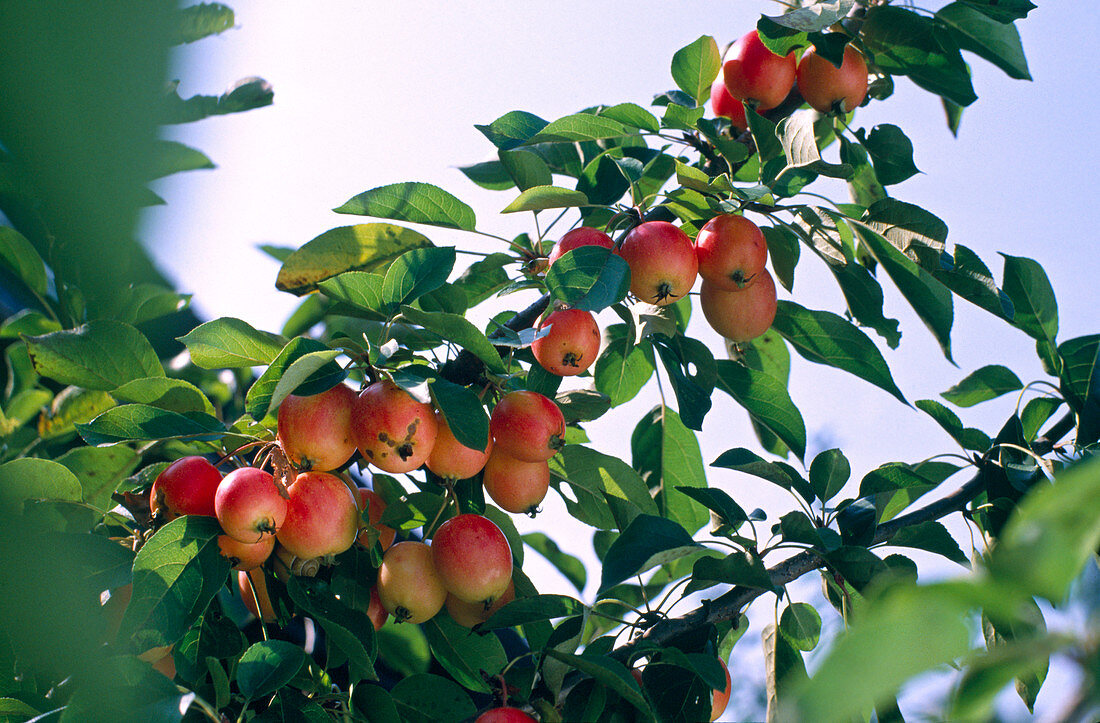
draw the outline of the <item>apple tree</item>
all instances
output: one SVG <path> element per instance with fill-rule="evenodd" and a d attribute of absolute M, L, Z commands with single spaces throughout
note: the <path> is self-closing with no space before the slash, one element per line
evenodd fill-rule
<path fill-rule="evenodd" d="M 1061 605 L 1100 545 L 1100 468 L 1089 457 L 1100 435 L 1100 335 L 1060 339 L 1055 293 L 1039 261 L 1005 254 L 1000 272 L 949 236 L 946 221 L 890 192 L 916 172 L 913 145 L 900 125 L 860 126 L 861 106 L 887 103 L 903 76 L 940 100 L 953 130 L 976 98 L 967 61 L 990 62 L 1015 79 L 1030 77 L 1016 25 L 1035 8 L 1028 0 L 954 0 L 933 13 L 891 2 L 804 0 L 741 31 L 728 49 L 704 35 L 671 57 L 672 89 L 659 79 L 652 98 L 590 104 L 552 121 L 518 109 L 476 126 L 495 158 L 460 169 L 473 184 L 501 193 L 505 214 L 530 214 L 530 230 L 508 239 L 448 189 L 404 179 L 333 201 L 347 222 L 293 248 L 266 248 L 282 264 L 272 290 L 302 299 L 282 330 L 260 330 L 237 318 L 197 319 L 133 238 L 138 209 L 158 201 L 147 181 L 211 164 L 199 150 L 157 139 L 158 126 L 260 108 L 273 100 L 265 81 L 245 78 L 224 95 L 182 98 L 166 78 L 167 48 L 231 28 L 234 12 L 223 4 L 119 3 L 109 10 L 12 1 L 1 8 L 0 78 L 0 270 L 5 389 L 0 400 L 0 715 L 3 720 L 494 720 L 706 720 L 721 715 L 731 687 L 730 656 L 763 640 L 768 718 L 778 720 L 900 719 L 898 689 L 921 673 L 953 665 L 958 671 L 944 717 L 982 720 L 1006 685 L 1033 707 L 1053 655 L 1067 655 L 1082 671 L 1067 717 L 1085 717 L 1100 705 L 1096 630 L 1047 632 L 1042 610 Z M 790 389 L 793 356 L 846 373 L 932 418 L 958 446 L 933 459 L 889 460 L 856 473 L 841 448 L 808 455 L 806 424 Z M 954 306 L 965 303 L 1029 336 L 1049 378 L 1026 383 L 994 356 L 934 399 L 910 400 L 879 349 L 900 344 L 899 324 L 884 313 L 884 293 L 901 295 L 950 361 Z M 550 498 L 591 535 L 595 567 L 561 550 L 553 530 L 521 534 L 515 522 Z M 721 421 L 717 405 L 735 405 L 749 416 L 757 439 L 704 460 L 697 435 Z M 832 273 L 844 307 L 820 310 L 800 303 L 795 269 L 813 263 Z M 541 592 L 523 568 L 531 554 L 543 555 L 577 588 L 576 594 Z M 966 426 L 970 407 L 1012 393 L 1021 401 L 997 429 Z M 945 582 L 924 583 L 909 548 L 974 568 Z M 584 428 L 603 416 L 630 433 L 630 449 L 597 449 Z M 752 484 L 781 488 L 790 504 L 778 513 L 749 508 L 737 491 Z M 751 605 L 775 605 L 775 624 L 744 638 Z M 788 585 L 819 578 L 823 605 L 791 600 Z M 433 242 L 433 229 L 470 236 L 468 247 Z M 623 411 L 640 394 L 657 403 L 637 420 Z M 692 333 L 706 323 L 724 342 Z M 831 618 L 843 632 L 822 635 Z"/>

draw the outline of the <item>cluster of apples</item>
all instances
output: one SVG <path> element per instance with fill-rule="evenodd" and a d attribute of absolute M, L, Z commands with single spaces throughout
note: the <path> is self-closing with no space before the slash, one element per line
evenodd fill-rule
<path fill-rule="evenodd" d="M 765 266 L 768 254 L 766 241 L 760 227 L 741 215 L 725 214 L 710 219 L 699 231 L 694 241 L 679 227 L 664 221 L 645 221 L 627 232 L 616 252 L 627 262 L 631 273 L 631 293 L 640 300 L 660 306 L 676 302 L 692 289 L 697 278 L 701 277 L 700 300 L 704 315 L 711 327 L 725 338 L 735 342 L 747 342 L 761 335 L 771 326 L 778 308 L 775 281 Z M 549 258 L 551 264 L 565 252 L 583 245 L 597 245 L 614 250 L 614 243 L 608 235 L 595 228 L 578 227 L 561 238 Z M 571 323 L 563 326 L 552 345 L 555 355 L 576 354 L 580 343 L 586 336 Z M 551 372 L 558 355 L 545 359 L 533 344 L 536 359 Z M 542 324 L 550 323 L 565 311 L 555 311 Z"/>
<path fill-rule="evenodd" d="M 758 113 L 782 104 L 795 84 L 804 100 L 818 112 L 827 113 L 837 109 L 847 113 L 863 103 L 868 87 L 867 65 L 861 53 L 851 44 L 846 45 L 840 68 L 821 56 L 814 47 L 808 48 L 796 62 L 793 53 L 780 57 L 765 46 L 754 28 L 731 46 L 724 57 L 722 69 L 711 88 L 710 97 L 713 113 L 729 118 L 733 127 L 742 131 L 748 128 L 743 102 L 752 105 Z"/>
<path fill-rule="evenodd" d="M 426 621 L 446 604 L 455 620 L 472 627 L 513 596 L 511 551 L 501 530 L 484 516 L 466 514 L 447 521 L 434 533 L 431 545 L 414 541 L 394 543 L 395 531 L 379 523 L 386 503 L 373 490 L 352 487 L 332 471 L 344 466 L 358 450 L 366 462 L 388 473 L 408 472 L 423 466 L 446 480 L 466 479 L 482 472 L 486 492 L 501 508 L 514 513 L 534 513 L 549 489 L 549 460 L 564 443 L 565 420 L 556 402 L 536 392 L 520 390 L 504 394 L 492 411 L 487 447 L 477 451 L 458 442 L 443 415 L 387 379 L 369 384 L 358 394 L 343 383 L 311 396 L 290 395 L 279 405 L 276 436 L 286 460 L 298 473 L 287 487 L 260 467 L 240 467 L 224 476 L 202 456 L 185 457 L 173 463 L 158 476 L 150 491 L 150 508 L 160 521 L 184 514 L 215 515 L 224 531 L 218 541 L 223 554 L 233 560 L 245 602 L 265 619 L 273 617 L 267 597 L 262 575 L 248 575 L 276 554 L 275 574 L 315 574 L 318 563 L 348 550 L 357 540 L 368 549 L 377 538 L 384 552 L 369 614 L 379 627 L 389 612 L 400 620 Z"/>

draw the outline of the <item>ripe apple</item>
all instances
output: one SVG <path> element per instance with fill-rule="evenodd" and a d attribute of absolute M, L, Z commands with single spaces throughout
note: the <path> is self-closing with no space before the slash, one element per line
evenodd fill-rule
<path fill-rule="evenodd" d="M 382 497 L 371 489 L 363 488 L 358 488 L 360 523 L 362 525 L 361 515 L 363 509 L 367 509 L 369 526 L 374 528 L 378 534 L 378 541 L 383 552 L 393 544 L 396 534 L 394 529 L 379 522 L 386 507 L 386 502 Z M 370 533 L 366 526 L 362 526 L 356 541 L 363 547 L 369 549 L 372 544 Z"/>
<path fill-rule="evenodd" d="M 483 471 L 482 480 L 485 491 L 500 508 L 515 514 L 535 514 L 548 491 L 550 478 L 548 461 L 543 460 L 531 462 L 519 460 L 496 448 L 489 458 Z"/>
<path fill-rule="evenodd" d="M 435 442 L 426 463 L 427 468 L 440 477 L 451 480 L 466 479 L 474 476 L 483 468 L 491 450 L 493 441 L 489 434 L 484 450 L 472 449 L 460 443 L 454 435 L 444 415 L 437 411 L 436 416 L 438 430 Z"/>
<path fill-rule="evenodd" d="M 430 619 L 443 608 L 447 592 L 433 565 L 431 548 L 423 542 L 410 540 L 396 543 L 385 552 L 379 571 L 376 585 L 382 605 L 399 622 L 421 623 Z"/>
<path fill-rule="evenodd" d="M 280 545 L 296 557 L 304 559 L 332 556 L 342 553 L 353 545 L 359 532 L 359 511 L 356 497 L 345 483 L 337 476 L 322 472 L 302 472 L 288 488 L 289 499 L 285 519 L 277 534 Z"/>
<path fill-rule="evenodd" d="M 505 592 L 486 610 L 483 604 L 477 602 L 473 603 L 465 602 L 449 593 L 445 601 L 445 606 L 452 619 L 459 624 L 465 627 L 471 628 L 486 621 L 501 608 L 509 602 L 515 599 L 514 583 L 510 580 Z"/>
<path fill-rule="evenodd" d="M 771 326 L 777 312 L 777 299 L 774 281 L 770 273 L 764 268 L 749 286 L 737 291 L 730 291 L 715 287 L 704 279 L 700 291 L 700 305 L 710 326 L 725 338 L 735 342 L 747 342 L 761 335 Z"/>
<path fill-rule="evenodd" d="M 532 717 L 522 710 L 517 708 L 505 706 L 487 710 L 475 719 L 474 723 L 538 723 L 536 719 Z"/>
<path fill-rule="evenodd" d="M 590 245 L 595 245 L 610 249 L 614 249 L 614 242 L 606 233 L 594 228 L 582 226 L 572 229 L 563 235 L 548 256 L 548 264 L 551 265 L 565 253 L 581 246 Z"/>
<path fill-rule="evenodd" d="M 732 689 L 732 681 L 728 667 L 724 661 L 719 661 L 722 662 L 726 680 L 726 684 L 724 690 L 714 690 L 712 701 L 712 705 L 710 721 L 716 721 L 722 714 L 728 705 Z"/>
<path fill-rule="evenodd" d="M 246 571 L 258 568 L 270 557 L 275 545 L 275 537 L 267 534 L 257 542 L 253 543 L 242 542 L 224 534 L 219 535 L 217 539 L 221 555 L 230 559 L 234 570 Z"/>
<path fill-rule="evenodd" d="M 487 610 L 504 593 L 512 579 L 512 554 L 506 537 L 497 525 L 482 515 L 467 513 L 458 515 L 444 522 L 434 533 L 430 548 L 435 569 L 447 592 L 465 602 L 481 604 Z"/>
<path fill-rule="evenodd" d="M 370 600 L 366 613 L 376 631 L 381 629 L 388 618 L 389 613 L 382 604 L 378 591 L 377 586 L 372 586 L 370 593 Z"/>
<path fill-rule="evenodd" d="M 594 362 L 599 352 L 601 337 L 599 326 L 591 312 L 580 309 L 560 309 L 549 314 L 539 325 L 540 330 L 549 327 L 548 335 L 536 339 L 531 345 L 531 350 L 541 366 L 551 373 L 560 376 L 578 375 L 587 370 Z"/>
<path fill-rule="evenodd" d="M 849 43 L 845 48 L 841 67 L 837 67 L 817 53 L 815 48 L 811 47 L 804 52 L 799 62 L 796 77 L 799 92 L 810 106 L 822 113 L 829 113 L 839 102 L 842 112 L 848 112 L 859 106 L 865 98 L 868 86 L 868 73 L 866 63 L 861 53 Z"/>
<path fill-rule="evenodd" d="M 753 29 L 737 41 L 726 54 L 722 70 L 722 75 L 727 89 L 732 97 L 753 104 L 758 112 L 778 106 L 788 95 L 795 81 L 796 68 L 793 54 L 782 56 L 776 55 L 761 42 L 757 30 Z"/>
<path fill-rule="evenodd" d="M 345 384 L 338 384 L 325 392 L 308 396 L 288 395 L 278 408 L 277 438 L 286 456 L 297 469 L 304 471 L 328 471 L 339 468 L 351 458 L 357 448 L 350 435 L 351 411 L 357 394 Z"/>
<path fill-rule="evenodd" d="M 533 462 L 549 460 L 564 444 L 565 427 L 564 416 L 555 402 L 542 394 L 527 390 L 517 390 L 504 395 L 493 409 L 490 419 L 490 429 L 494 442 L 493 452 L 498 452 L 523 461 Z"/>
<path fill-rule="evenodd" d="M 353 441 L 368 462 L 386 472 L 395 473 L 409 472 L 421 466 L 429 456 L 437 434 L 436 419 L 431 406 L 417 400 L 389 379 L 369 384 L 359 395 L 353 407 L 351 429 Z"/>
<path fill-rule="evenodd" d="M 258 569 L 251 571 L 238 571 L 238 587 L 242 600 L 246 607 L 255 617 L 260 618 L 266 623 L 274 622 L 277 618 L 270 599 L 263 570 Z M 257 606 L 257 596 L 259 600 L 259 606 Z M 253 592 L 253 586 L 255 590 L 255 596 Z"/>
<path fill-rule="evenodd" d="M 660 306 L 676 302 L 688 293 L 694 284 L 698 270 L 698 261 L 690 238 L 679 227 L 664 221 L 650 221 L 637 225 L 624 236 L 619 252 L 630 268 L 631 276 L 630 292 L 642 301 Z"/>
<path fill-rule="evenodd" d="M 215 516 L 215 493 L 222 480 L 222 475 L 211 463 L 201 456 L 187 456 L 174 461 L 157 476 L 150 490 L 150 510 L 160 519 L 168 521 L 182 515 L 190 514 L 210 516 Z"/>
<path fill-rule="evenodd" d="M 218 487 L 215 497 L 215 513 L 224 533 L 241 542 L 254 543 L 259 542 L 265 534 L 274 534 L 283 523 L 287 513 L 287 501 L 281 488 L 270 473 L 255 467 L 242 467 L 227 474 Z"/>
<path fill-rule="evenodd" d="M 736 291 L 747 287 L 765 267 L 768 251 L 765 239 L 759 227 L 742 215 L 724 214 L 708 220 L 698 232 L 695 242 L 695 248 L 698 259 L 700 276 L 712 286 L 732 291 Z"/>
<path fill-rule="evenodd" d="M 714 115 L 729 118 L 732 128 L 743 132 L 749 128 L 744 107 L 741 101 L 731 95 L 725 84 L 723 74 L 720 72 L 718 77 L 711 86 L 710 97 L 711 107 Z"/>

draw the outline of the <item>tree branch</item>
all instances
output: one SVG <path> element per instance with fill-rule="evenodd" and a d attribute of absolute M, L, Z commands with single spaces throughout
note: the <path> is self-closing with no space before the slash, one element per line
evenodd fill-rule
<path fill-rule="evenodd" d="M 655 624 L 641 635 L 616 649 L 613 654 L 616 658 L 625 659 L 642 647 L 667 645 L 679 637 L 702 626 L 736 619 L 747 605 L 767 591 L 760 588 L 735 586 L 714 600 L 704 600 L 701 606 L 679 617 L 666 619 Z M 872 544 L 887 543 L 900 529 L 938 518 L 962 509 L 985 489 L 984 475 L 980 472 L 955 492 L 928 505 L 879 525 Z M 825 562 L 820 553 L 815 551 L 804 551 L 784 560 L 768 570 L 774 587 L 781 587 L 812 571 L 824 566 Z"/>
<path fill-rule="evenodd" d="M 750 602 L 765 593 L 764 589 L 735 586 L 714 600 L 704 600 L 701 606 L 679 617 L 662 620 L 637 637 L 612 651 L 614 657 L 624 660 L 643 647 L 652 646 L 662 647 L 693 630 L 705 625 L 736 619 Z M 986 490 L 985 471 L 980 467 L 976 475 L 954 492 L 927 505 L 878 525 L 872 544 L 888 543 L 901 529 L 938 519 L 960 510 Z M 818 551 L 804 551 L 784 560 L 768 570 L 774 587 L 781 587 L 812 571 L 824 567 L 825 561 Z M 1065 435 L 1074 428 L 1076 421 L 1074 413 L 1069 411 L 1031 444 L 1032 450 L 1041 455 L 1049 453 Z"/>

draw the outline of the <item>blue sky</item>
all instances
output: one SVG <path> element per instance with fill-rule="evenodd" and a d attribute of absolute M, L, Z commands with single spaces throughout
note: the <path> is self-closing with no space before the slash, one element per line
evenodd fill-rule
<path fill-rule="evenodd" d="M 360 191 L 399 181 L 429 181 L 457 195 L 476 209 L 479 226 L 505 237 L 533 229 L 529 215 L 497 215 L 514 196 L 476 188 L 455 167 L 490 158 L 493 148 L 472 126 L 521 108 L 550 120 L 598 103 L 648 102 L 655 93 L 675 87 L 668 68 L 674 51 L 707 33 L 725 45 L 752 27 L 758 13 L 779 13 L 775 3 L 737 1 L 556 3 L 453 2 L 365 2 L 266 3 L 233 1 L 238 27 L 183 49 L 176 58 L 181 95 L 216 94 L 239 78 L 259 74 L 275 86 L 274 106 L 173 129 L 173 137 L 204 151 L 219 168 L 177 176 L 157 188 L 169 205 L 148 211 L 143 233 L 155 254 L 204 317 L 237 316 L 259 327 L 277 331 L 297 301 L 273 288 L 278 265 L 256 248 L 263 243 L 296 247 L 326 230 L 363 220 L 330 212 Z M 977 102 L 965 112 L 958 140 L 948 132 L 938 100 L 900 79 L 894 98 L 859 111 L 854 126 L 894 123 L 910 135 L 922 174 L 892 188 L 892 194 L 938 214 L 951 228 L 949 240 L 972 247 L 1000 277 L 999 251 L 1036 258 L 1047 269 L 1058 295 L 1062 340 L 1098 331 L 1096 278 L 1100 272 L 1092 213 L 1100 201 L 1094 170 L 1100 157 L 1093 44 L 1100 28 L 1100 14 L 1069 2 L 1046 2 L 1019 25 L 1034 82 L 1013 81 L 983 60 L 972 63 Z M 795 359 L 790 393 L 806 419 L 812 453 L 839 445 L 852 462 L 854 480 L 884 461 L 916 461 L 954 446 L 931 420 L 881 392 L 842 374 Z M 945 361 L 931 335 L 888 287 L 886 313 L 901 320 L 903 337 L 898 351 L 880 345 L 899 385 L 910 400 L 933 398 L 977 367 L 1004 362 L 1025 381 L 1044 378 L 1027 337 L 958 300 L 953 340 L 957 368 Z M 755 445 L 744 413 L 726 400 L 717 400 L 700 437 L 705 464 L 729 447 Z M 804 306 L 842 311 L 842 298 L 819 264 L 804 253 L 791 297 Z M 652 393 L 589 427 L 598 448 L 629 458 L 628 434 L 623 434 L 657 399 Z M 786 511 L 785 501 L 742 479 L 714 474 L 710 481 L 730 491 L 747 508 Z M 566 550 L 590 558 L 589 533 L 558 538 L 550 523 L 560 518 L 561 503 L 551 499 L 543 517 L 519 520 L 522 530 L 550 530 Z M 965 423 L 994 434 L 1017 401 L 1012 396 L 960 413 Z M 423 229 L 435 243 L 491 251 L 493 242 L 456 231 Z M 692 329 L 720 356 L 720 340 L 699 321 Z M 547 587 L 568 593 L 567 583 L 535 565 Z M 527 297 L 504 300 L 514 309 L 526 305 Z"/>

